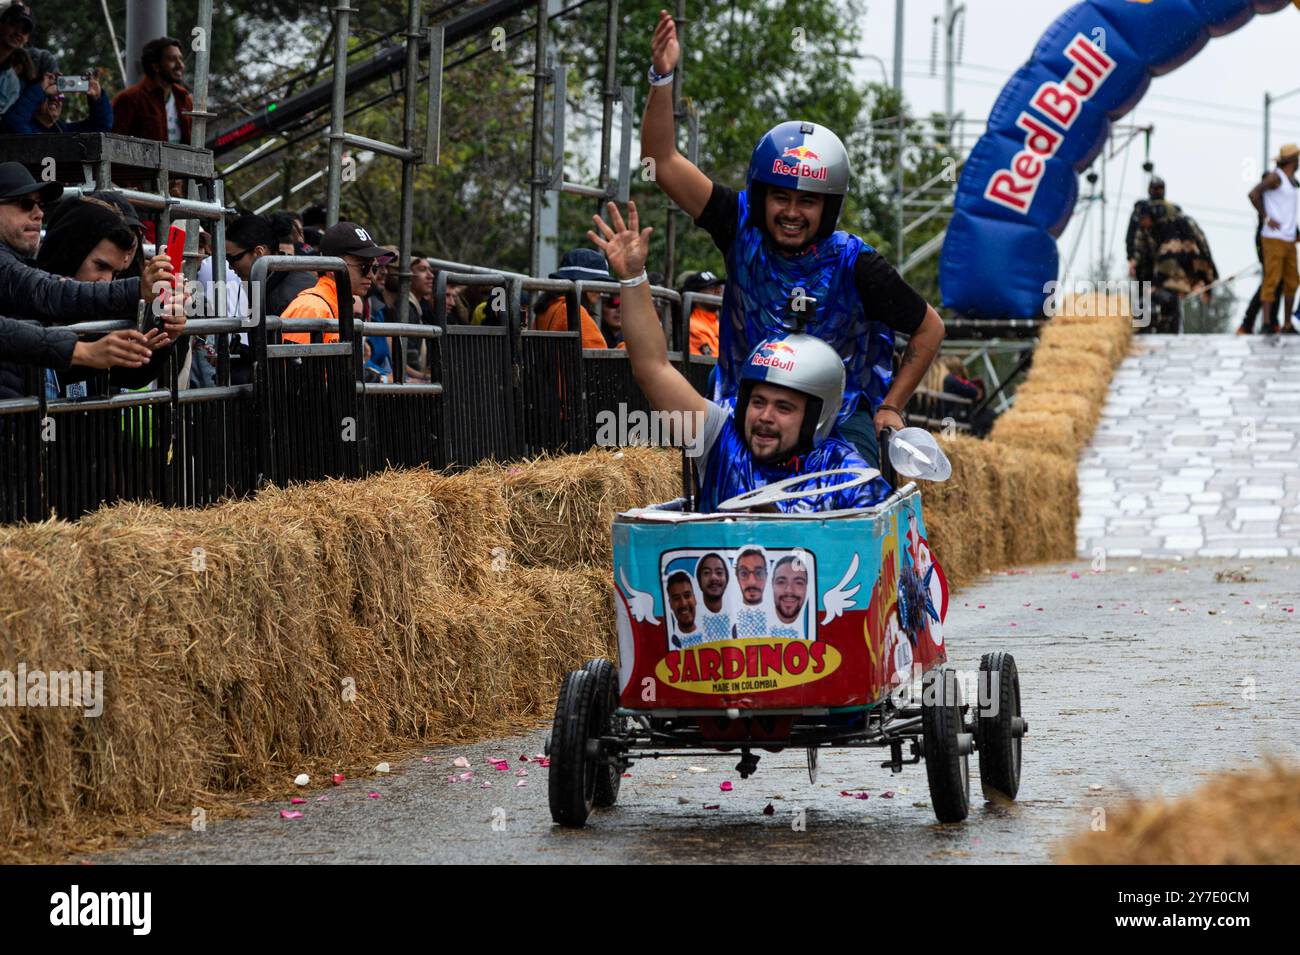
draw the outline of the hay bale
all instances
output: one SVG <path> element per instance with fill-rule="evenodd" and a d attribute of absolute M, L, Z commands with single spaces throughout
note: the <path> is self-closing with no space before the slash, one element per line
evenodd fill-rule
<path fill-rule="evenodd" d="M 1076 436 L 1084 443 L 1094 432 L 1100 417 L 1100 409 L 1081 395 L 1062 392 L 1047 392 L 1038 387 L 1026 385 L 1017 391 L 1012 411 L 1017 415 L 1025 413 L 1044 413 L 1065 416 L 1073 422 Z"/>
<path fill-rule="evenodd" d="M 668 449 L 632 447 L 613 452 L 599 448 L 580 455 L 546 457 L 507 468 L 488 465 L 469 473 L 486 473 L 501 482 L 506 509 L 511 559 L 524 566 L 566 568 L 585 565 L 608 567 L 612 560 L 610 527 L 617 512 L 680 497 L 680 457 Z"/>
<path fill-rule="evenodd" d="M 992 443 L 1033 450 L 1074 458 L 1083 443 L 1083 438 L 1076 429 L 1074 419 L 1063 413 L 1022 411 L 1001 416 L 995 423 L 989 437 Z"/>
<path fill-rule="evenodd" d="M 1049 325 L 1042 331 L 1039 341 L 1039 348 L 1049 348 L 1096 354 L 1101 357 L 1112 370 L 1122 361 L 1127 349 L 1127 338 L 1113 323 L 1095 324 Z"/>
<path fill-rule="evenodd" d="M 1191 793 L 1177 799 L 1132 800 L 1107 812 L 1105 830 L 1080 834 L 1057 850 L 1057 861 L 1067 864 L 1140 865 L 1260 865 L 1300 863 L 1300 766 L 1274 761 L 1267 766 L 1240 773 L 1222 772 Z"/>

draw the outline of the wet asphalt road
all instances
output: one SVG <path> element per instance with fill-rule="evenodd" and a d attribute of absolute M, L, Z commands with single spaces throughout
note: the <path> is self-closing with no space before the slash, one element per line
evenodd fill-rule
<path fill-rule="evenodd" d="M 763 755 L 757 774 L 743 781 L 734 770 L 735 757 L 680 757 L 634 764 L 614 810 L 598 810 L 583 831 L 554 827 L 547 806 L 545 769 L 519 759 L 541 752 L 544 729 L 477 745 L 433 748 L 428 757 L 394 765 L 392 774 L 304 792 L 303 818 L 280 819 L 289 802 L 259 804 L 250 817 L 210 822 L 206 831 L 170 830 L 90 858 L 97 863 L 434 863 L 931 862 L 1050 862 L 1054 842 L 1089 829 L 1094 813 L 1126 796 L 1184 792 L 1216 769 L 1239 768 L 1269 753 L 1296 755 L 1295 727 L 1300 724 L 1300 612 L 1294 612 L 1300 561 L 1201 561 L 1112 563 L 1107 573 L 1095 574 L 1083 562 L 995 574 L 953 596 L 945 629 L 951 660 L 960 668 L 976 669 L 981 653 L 1000 648 L 1013 652 L 1020 671 L 1024 715 L 1030 721 L 1019 801 L 1008 808 L 983 803 L 972 755 L 972 812 L 966 823 L 940 826 L 931 813 L 924 765 L 906 766 L 898 777 L 879 766 L 882 750 L 824 750 L 818 783 L 809 783 L 803 750 Z M 469 758 L 474 779 L 448 783 L 457 755 Z M 1250 580 L 1216 582 L 1215 572 L 1243 572 Z M 487 757 L 508 757 L 509 770 L 493 770 Z M 841 791 L 867 791 L 867 800 L 842 796 Z"/>

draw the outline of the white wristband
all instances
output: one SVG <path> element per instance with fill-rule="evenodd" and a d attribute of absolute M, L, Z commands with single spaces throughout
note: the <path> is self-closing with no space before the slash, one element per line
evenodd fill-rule
<path fill-rule="evenodd" d="M 667 74 L 657 74 L 652 63 L 647 73 L 649 81 L 652 86 L 661 86 L 670 85 L 673 81 L 674 70 L 670 70 Z"/>
<path fill-rule="evenodd" d="M 624 287 L 629 288 L 648 282 L 648 276 L 646 270 L 643 269 L 639 276 L 631 279 L 619 279 L 619 284 Z"/>

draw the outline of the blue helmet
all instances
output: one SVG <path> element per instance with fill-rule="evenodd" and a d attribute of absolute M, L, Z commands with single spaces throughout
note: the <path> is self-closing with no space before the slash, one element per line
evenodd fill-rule
<path fill-rule="evenodd" d="M 750 196 L 750 221 L 766 235 L 765 210 L 765 190 L 768 185 L 826 195 L 826 200 L 817 239 L 827 238 L 835 229 L 848 185 L 850 171 L 847 151 L 838 136 L 826 127 L 803 121 L 787 121 L 775 126 L 762 137 L 753 152 L 746 181 Z"/>

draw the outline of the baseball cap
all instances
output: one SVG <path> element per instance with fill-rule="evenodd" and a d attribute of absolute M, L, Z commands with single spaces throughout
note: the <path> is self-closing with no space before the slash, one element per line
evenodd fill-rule
<path fill-rule="evenodd" d="M 686 277 L 682 284 L 682 292 L 698 292 L 713 286 L 725 284 L 725 277 L 720 277 L 710 271 L 693 272 Z"/>
<path fill-rule="evenodd" d="M 23 164 L 10 161 L 0 163 L 0 199 L 10 199 L 19 198 L 38 192 L 42 201 L 48 203 L 57 199 L 63 194 L 63 187 L 60 183 L 37 181 Z"/>
<path fill-rule="evenodd" d="M 0 11 L 0 22 L 11 22 L 15 20 L 27 23 L 30 31 L 35 29 L 34 15 L 30 6 L 25 3 L 16 0 Z"/>
<path fill-rule="evenodd" d="M 319 247 L 322 256 L 340 256 L 350 254 L 365 258 L 387 257 L 391 254 L 377 245 L 367 230 L 354 222 L 340 221 L 324 231 Z"/>
<path fill-rule="evenodd" d="M 561 267 L 555 272 L 550 273 L 549 278 L 577 281 L 614 281 L 609 271 L 607 262 L 604 256 L 595 250 L 579 248 L 566 252 L 561 261 Z"/>

